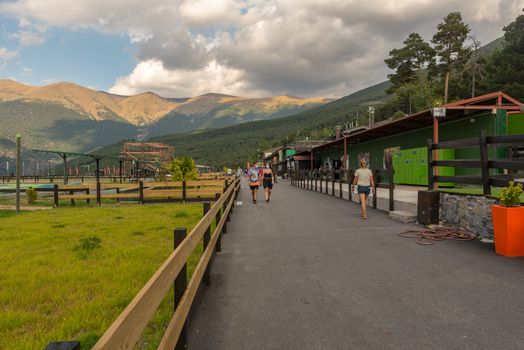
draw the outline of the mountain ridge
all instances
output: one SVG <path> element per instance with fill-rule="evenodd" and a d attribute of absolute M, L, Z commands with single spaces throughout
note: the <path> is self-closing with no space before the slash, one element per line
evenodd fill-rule
<path fill-rule="evenodd" d="M 302 99 L 295 97 L 284 100 L 281 96 L 258 98 L 243 97 L 211 92 L 206 94 L 187 98 L 165 98 L 153 92 L 145 92 L 128 96 L 114 94 L 102 91 L 98 91 L 70 82 L 58 82 L 43 86 L 32 86 L 4 78 L 0 83 L 0 101 L 4 102 L 9 101 L 56 103 L 65 107 L 86 115 L 97 121 L 118 118 L 138 127 L 146 126 L 155 123 L 171 112 L 188 115 L 208 112 L 213 109 L 232 102 L 252 104 L 256 101 L 263 102 L 262 106 L 266 106 L 269 99 L 276 107 L 281 103 L 291 104 L 298 107 L 310 104 L 323 104 L 330 100 L 321 97 L 307 98 Z"/>

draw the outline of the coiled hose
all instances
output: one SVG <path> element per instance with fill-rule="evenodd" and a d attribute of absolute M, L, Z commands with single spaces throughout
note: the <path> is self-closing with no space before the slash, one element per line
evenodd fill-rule
<path fill-rule="evenodd" d="M 405 231 L 399 234 L 400 237 L 407 238 L 411 238 L 416 239 L 416 243 L 423 245 L 432 245 L 435 241 L 452 240 L 464 241 L 476 239 L 477 235 L 476 234 L 459 229 L 448 227 L 436 225 L 428 225 L 427 227 L 421 230 L 411 230 Z"/>

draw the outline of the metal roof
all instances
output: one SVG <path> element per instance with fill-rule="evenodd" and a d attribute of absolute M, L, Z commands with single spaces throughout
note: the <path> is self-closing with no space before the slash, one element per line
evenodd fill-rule
<path fill-rule="evenodd" d="M 318 150 L 333 148 L 341 148 L 344 144 L 344 139 L 349 144 L 360 143 L 404 132 L 432 126 L 433 122 L 432 109 L 428 109 L 396 120 L 382 121 L 365 130 L 356 132 L 341 138 L 313 148 L 313 153 Z M 446 111 L 445 122 L 472 117 L 479 114 L 475 112 L 485 112 L 494 109 L 504 109 L 510 111 L 519 111 L 523 104 L 519 101 L 500 91 L 476 97 L 446 104 L 442 106 Z M 308 154 L 311 150 L 306 150 L 296 154 Z"/>

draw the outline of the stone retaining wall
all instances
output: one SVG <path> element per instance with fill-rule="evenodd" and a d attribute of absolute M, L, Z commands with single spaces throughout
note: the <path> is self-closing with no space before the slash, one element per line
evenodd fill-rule
<path fill-rule="evenodd" d="M 453 194 L 441 193 L 440 198 L 440 219 L 444 225 L 461 228 L 470 232 L 478 234 L 482 238 L 493 239 L 493 228 L 491 210 L 491 205 L 498 203 L 497 199 L 480 196 L 463 195 Z"/>

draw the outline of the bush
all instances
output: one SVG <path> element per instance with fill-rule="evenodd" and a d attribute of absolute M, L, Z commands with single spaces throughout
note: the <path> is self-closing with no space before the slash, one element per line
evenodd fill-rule
<path fill-rule="evenodd" d="M 395 120 L 405 117 L 406 115 L 405 113 L 401 111 L 398 111 L 393 114 L 392 119 Z"/>
<path fill-rule="evenodd" d="M 30 204 L 34 204 L 38 198 L 37 190 L 31 187 L 26 190 L 27 203 Z"/>
<path fill-rule="evenodd" d="M 510 207 L 513 206 L 520 206 L 520 196 L 523 192 L 523 188 L 522 184 L 516 184 L 512 181 L 510 181 L 507 187 L 502 190 L 500 194 L 499 199 L 502 205 Z"/>

